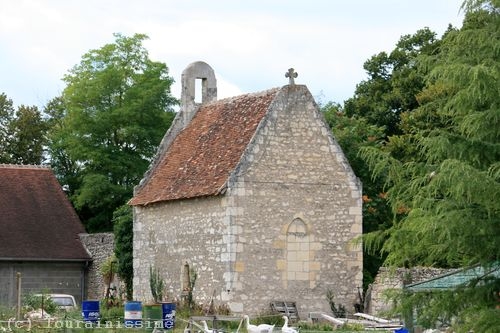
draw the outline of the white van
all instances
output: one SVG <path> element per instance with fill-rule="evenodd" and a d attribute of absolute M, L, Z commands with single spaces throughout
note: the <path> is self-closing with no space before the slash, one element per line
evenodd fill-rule
<path fill-rule="evenodd" d="M 44 294 L 43 296 L 47 298 L 49 298 L 61 309 L 68 310 L 66 311 L 72 310 L 77 308 L 77 305 L 75 299 L 72 295 L 66 294 Z M 42 296 L 42 294 L 38 294 L 34 296 Z"/>

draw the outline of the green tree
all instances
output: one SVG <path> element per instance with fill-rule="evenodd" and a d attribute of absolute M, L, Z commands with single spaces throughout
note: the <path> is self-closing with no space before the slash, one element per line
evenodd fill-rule
<path fill-rule="evenodd" d="M 36 106 L 29 106 L 21 105 L 16 112 L 15 117 L 10 124 L 11 126 L 12 139 L 8 146 L 8 150 L 11 159 L 11 163 L 20 164 L 42 164 L 44 160 L 44 153 L 47 140 L 46 135 L 47 125 L 40 112 Z"/>
<path fill-rule="evenodd" d="M 42 117 L 41 113 L 36 106 L 28 106 L 22 105 L 15 111 L 12 100 L 3 93 L 0 96 L 0 163 L 21 164 L 43 164 L 44 158 L 45 146 L 47 142 L 46 136 L 47 126 L 46 122 Z"/>
<path fill-rule="evenodd" d="M 5 92 L 0 95 L 0 163 L 11 163 L 11 159 L 8 147 L 11 139 L 13 135 L 11 132 L 11 127 L 10 125 L 14 116 L 15 110 L 13 106 L 13 101 L 6 96 Z"/>
<path fill-rule="evenodd" d="M 426 77 L 426 88 L 417 96 L 421 104 L 415 113 L 405 115 L 404 135 L 391 138 L 384 151 L 362 147 L 362 157 L 368 162 L 375 174 L 385 178 L 388 188 L 388 197 L 394 213 L 400 216 L 388 230 L 373 233 L 365 240 L 374 244 L 384 238 L 382 250 L 387 256 L 386 264 L 396 266 L 417 266 L 466 267 L 477 264 L 490 268 L 500 261 L 500 125 L 500 6 L 500 0 L 490 1 L 469 1 L 465 3 L 466 15 L 461 29 L 450 31 L 442 39 L 440 53 L 420 59 L 423 64 L 432 62 L 432 69 Z M 454 318 L 457 332 L 494 332 L 498 327 L 499 310 L 495 308 L 500 287 L 500 278 L 481 277 L 467 286 L 452 291 L 417 295 L 403 295 L 400 305 L 412 308 L 422 315 L 416 319 L 427 325 L 441 318 Z"/>
<path fill-rule="evenodd" d="M 49 156 L 51 166 L 61 184 L 64 184 L 64 188 L 69 196 L 71 197 L 74 192 L 80 185 L 80 174 L 82 170 L 82 165 L 77 160 L 73 160 L 66 149 L 68 144 L 67 139 L 69 131 L 66 127 L 65 118 L 67 114 L 67 110 L 65 106 L 63 98 L 60 96 L 54 98 L 48 102 L 43 111 L 48 117 L 50 156 Z"/>
<path fill-rule="evenodd" d="M 327 103 L 322 109 L 325 118 L 357 177 L 359 177 L 363 185 L 363 232 L 366 233 L 378 230 L 384 230 L 389 227 L 392 214 L 386 199 L 386 195 L 383 190 L 383 181 L 373 178 L 370 171 L 363 160 L 359 157 L 359 152 L 362 147 L 374 147 L 380 149 L 384 143 L 385 133 L 384 128 L 369 124 L 365 118 L 355 116 L 351 117 L 347 116 L 340 105 L 335 103 Z M 376 253 L 364 251 L 363 262 L 363 285 L 364 291 L 373 281 L 375 276 L 383 262 L 383 257 Z"/>
<path fill-rule="evenodd" d="M 424 77 L 429 68 L 419 65 L 418 58 L 423 54 L 435 54 L 439 52 L 439 43 L 434 32 L 426 28 L 417 31 L 414 35 L 406 35 L 402 36 L 391 53 L 382 52 L 372 57 L 363 64 L 369 78 L 357 85 L 354 96 L 345 102 L 345 112 L 347 116 L 356 116 L 366 118 L 368 123 L 385 128 L 386 137 L 401 133 L 399 126 L 401 113 L 414 109 L 418 106 L 416 95 L 424 87 Z"/>
<path fill-rule="evenodd" d="M 149 164 L 163 135 L 170 125 L 174 115 L 171 108 L 177 101 L 170 95 L 170 87 L 174 80 L 168 76 L 168 67 L 163 63 L 151 61 L 142 43 L 147 37 L 138 33 L 130 38 L 117 34 L 115 42 L 86 53 L 79 64 L 72 68 L 64 78 L 67 85 L 60 99 L 53 100 L 48 107 L 52 116 L 51 148 L 52 164 L 62 182 L 66 187 L 71 200 L 89 232 L 112 230 L 112 212 L 125 203 L 132 195 L 133 186 L 138 183 Z"/>
<path fill-rule="evenodd" d="M 113 219 L 115 242 L 115 254 L 118 261 L 118 273 L 121 279 L 125 282 L 127 298 L 128 300 L 132 300 L 133 284 L 133 223 L 132 208 L 128 205 L 123 205 L 114 212 Z"/>

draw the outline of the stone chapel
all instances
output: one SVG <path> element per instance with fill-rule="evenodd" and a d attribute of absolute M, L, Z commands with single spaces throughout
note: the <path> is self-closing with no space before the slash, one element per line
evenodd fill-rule
<path fill-rule="evenodd" d="M 279 88 L 218 100 L 215 73 L 205 62 L 194 62 L 182 72 L 181 109 L 161 142 L 155 159 L 137 187 L 130 203 L 134 212 L 133 280 L 134 298 L 140 301 L 152 300 L 149 283 L 150 267 L 157 268 L 166 283 L 169 300 L 181 297 L 189 287 L 189 274 L 197 273 L 193 296 L 197 302 L 206 303 L 214 296 L 214 302 L 227 304 L 233 313 L 255 314 L 268 312 L 272 301 L 295 301 L 301 318 L 314 311 L 331 312 L 326 296 L 328 289 L 334 292 L 336 304 L 343 304 L 349 312 L 358 301 L 357 292 L 362 286 L 362 248 L 354 241 L 362 232 L 362 191 L 360 182 L 353 172 L 307 87 L 293 82 L 297 74 L 288 70 L 289 84 Z M 201 104 L 195 101 L 195 81 L 201 82 Z"/>

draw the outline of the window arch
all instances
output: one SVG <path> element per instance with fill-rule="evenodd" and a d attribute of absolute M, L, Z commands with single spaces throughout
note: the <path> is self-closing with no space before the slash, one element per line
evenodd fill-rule
<path fill-rule="evenodd" d="M 291 235 L 299 237 L 303 237 L 307 236 L 308 232 L 307 231 L 307 226 L 305 222 L 302 219 L 298 218 L 294 218 L 290 224 L 289 225 L 287 231 L 287 235 Z"/>
<path fill-rule="evenodd" d="M 308 223 L 303 219 L 302 214 L 298 214 L 293 217 L 293 219 L 282 226 L 280 238 L 282 242 L 279 247 L 283 249 L 283 258 L 277 261 L 277 268 L 282 271 L 283 283 L 284 288 L 288 288 L 291 286 L 298 287 L 315 288 L 320 278 L 321 263 L 318 258 L 318 251 L 322 249 L 322 244 L 316 239 L 314 230 L 312 225 Z"/>

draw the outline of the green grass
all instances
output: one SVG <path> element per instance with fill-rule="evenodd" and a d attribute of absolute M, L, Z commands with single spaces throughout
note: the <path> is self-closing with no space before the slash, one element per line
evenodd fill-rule
<path fill-rule="evenodd" d="M 84 323 L 80 309 L 69 312 L 59 312 L 54 315 L 59 319 L 39 321 L 23 322 L 9 321 L 9 318 L 15 317 L 15 310 L 4 307 L 0 307 L 0 333 L 6 331 L 16 333 L 26 332 L 35 333 L 82 333 L 86 332 L 103 333 L 142 333 L 151 332 L 152 328 L 135 328 L 125 327 L 124 322 L 124 306 L 108 308 L 101 306 L 100 310 L 101 320 L 98 325 L 93 325 Z M 167 333 L 183 333 L 187 325 L 189 317 L 202 315 L 202 311 L 178 308 L 176 314 L 176 327 L 172 330 Z M 333 331 L 333 326 L 324 323 L 316 324 L 301 322 L 290 325 L 300 328 L 300 333 L 323 333 Z M 271 314 L 262 314 L 251 319 L 252 324 L 268 323 L 276 325 L 275 333 L 281 333 L 280 328 L 283 324 L 282 317 Z M 239 322 L 235 321 L 221 322 L 218 322 L 218 328 L 225 332 L 235 332 L 238 328 Z M 362 327 L 349 326 L 334 331 L 346 333 L 362 331 Z M 243 324 L 238 333 L 247 333 Z M 192 332 L 195 333 L 200 330 L 195 327 Z M 380 332 L 387 332 L 387 331 L 369 331 L 373 333 Z"/>
<path fill-rule="evenodd" d="M 43 321 L 28 323 L 24 321 L 22 326 L 17 322 L 11 322 L 8 328 L 6 322 L 0 322 L 0 331 L 9 331 L 15 333 L 27 332 L 36 333 L 82 333 L 87 332 L 100 333 L 139 333 L 152 332 L 152 327 L 148 328 L 144 327 L 140 328 L 132 328 L 124 326 L 123 318 L 119 318 L 115 320 L 111 320 L 97 324 L 84 323 L 81 319 L 77 320 L 71 319 L 61 319 L 57 321 Z M 323 333 L 326 331 L 332 331 L 331 327 L 329 330 L 322 326 L 316 327 L 308 327 L 308 329 L 300 329 L 300 333 Z M 178 320 L 174 329 L 169 331 L 169 333 L 183 333 L 186 325 L 182 320 Z M 334 331 L 339 332 L 348 333 L 351 332 L 360 332 L 360 329 L 345 328 Z M 223 328 L 223 332 L 236 332 L 236 329 L 228 328 Z M 246 333 L 245 328 L 240 328 L 240 333 Z M 372 332 L 383 332 L 387 333 L 387 331 L 369 331 Z M 275 332 L 280 333 L 279 327 Z M 193 332 L 199 331 L 196 327 Z"/>

